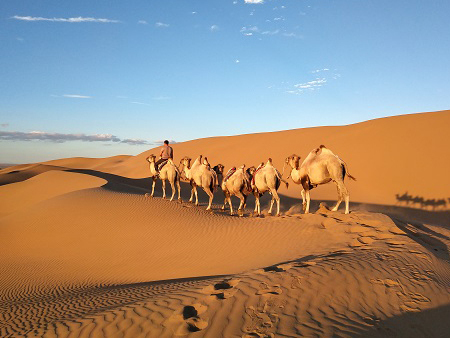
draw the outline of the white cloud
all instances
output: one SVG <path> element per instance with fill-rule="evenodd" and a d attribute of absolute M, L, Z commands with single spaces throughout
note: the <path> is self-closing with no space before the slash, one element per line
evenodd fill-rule
<path fill-rule="evenodd" d="M 236 63 L 240 63 L 240 60 L 236 59 L 235 62 Z"/>
<path fill-rule="evenodd" d="M 149 23 L 147 21 L 143 20 L 139 20 L 138 23 L 139 24 L 147 25 Z"/>
<path fill-rule="evenodd" d="M 61 97 L 72 98 L 89 99 L 93 97 L 89 96 L 82 95 L 72 94 L 63 94 L 65 95 L 61 95 L 63 96 Z"/>
<path fill-rule="evenodd" d="M 219 30 L 219 26 L 217 25 L 212 25 L 210 28 L 211 31 L 214 32 Z"/>
<path fill-rule="evenodd" d="M 245 3 L 252 4 L 263 4 L 264 2 L 264 0 L 245 0 Z"/>
<path fill-rule="evenodd" d="M 255 33 L 257 33 L 259 32 L 259 28 L 257 26 L 253 26 L 245 27 L 246 26 L 242 27 L 240 31 L 243 35 L 247 36 L 251 36 Z"/>
<path fill-rule="evenodd" d="M 121 21 L 109 19 L 103 18 L 81 17 L 65 18 L 48 18 L 40 17 L 22 16 L 18 16 L 16 15 L 11 18 L 14 19 L 24 21 L 39 21 L 60 22 L 76 23 L 85 22 L 107 23 L 118 23 Z"/>
<path fill-rule="evenodd" d="M 154 25 L 157 27 L 162 28 L 166 28 L 170 26 L 170 25 L 165 23 L 159 22 L 158 22 Z"/>
<path fill-rule="evenodd" d="M 310 72 L 314 74 L 315 73 L 316 73 L 328 71 L 331 69 L 325 68 L 321 69 L 317 69 Z"/>

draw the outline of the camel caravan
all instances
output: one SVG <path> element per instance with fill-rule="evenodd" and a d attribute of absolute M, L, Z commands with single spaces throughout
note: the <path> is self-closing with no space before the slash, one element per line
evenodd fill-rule
<path fill-rule="evenodd" d="M 320 185 L 332 182 L 336 184 L 338 195 L 338 200 L 332 211 L 337 211 L 342 201 L 345 201 L 345 214 L 349 214 L 349 193 L 344 183 L 345 177 L 356 180 L 349 172 L 346 163 L 324 145 L 312 150 L 300 165 L 300 156 L 294 154 L 286 158 L 283 168 L 283 175 L 276 169 L 271 158 L 256 167 L 252 166 L 247 169 L 244 164 L 238 168 L 233 167 L 224 175 L 224 167 L 221 163 L 212 168 L 206 157 L 199 156 L 193 161 L 188 157 L 183 157 L 177 167 L 171 158 L 164 161 L 157 161 L 155 155 L 148 156 L 145 160 L 149 163 L 150 175 L 152 182 L 152 193 L 145 196 L 154 197 L 155 183 L 158 178 L 162 181 L 163 198 L 166 198 L 166 179 L 170 183 L 172 190 L 171 202 L 175 197 L 175 186 L 178 193 L 178 201 L 182 202 L 180 194 L 180 179 L 189 182 L 191 186 L 191 194 L 189 202 L 194 203 L 198 206 L 198 188 L 202 188 L 209 198 L 207 210 L 211 210 L 214 194 L 220 186 L 224 196 L 224 203 L 221 209 L 226 210 L 228 204 L 231 215 L 235 215 L 231 200 L 232 195 L 239 198 L 240 202 L 237 212 L 238 216 L 243 216 L 243 212 L 246 206 L 248 196 L 252 194 L 255 198 L 255 207 L 253 215 L 260 216 L 261 212 L 260 199 L 267 191 L 271 196 L 269 215 L 273 215 L 273 208 L 276 202 L 276 216 L 280 216 L 280 198 L 277 191 L 282 183 L 289 187 L 287 180 L 291 178 L 294 183 L 302 186 L 301 194 L 304 213 L 309 213 L 310 203 L 310 190 Z M 282 179 L 286 166 L 289 172 L 287 179 Z"/>

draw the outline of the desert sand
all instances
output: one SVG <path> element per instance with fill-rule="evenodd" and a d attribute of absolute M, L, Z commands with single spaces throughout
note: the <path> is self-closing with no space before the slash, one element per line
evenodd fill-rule
<path fill-rule="evenodd" d="M 312 149 L 324 144 L 347 163 L 350 172 L 358 181 L 345 180 L 350 193 L 350 215 L 343 214 L 343 204 L 337 213 L 328 209 L 337 198 L 334 184 L 313 188 L 311 214 L 304 214 L 301 209 L 300 187 L 291 181 L 289 188 L 280 186 L 282 216 L 276 217 L 267 214 L 269 196 L 262 199 L 263 217 L 252 217 L 254 198 L 250 197 L 242 218 L 221 210 L 223 195 L 220 189 L 216 192 L 212 212 L 206 211 L 206 194 L 200 190 L 201 206 L 188 203 L 190 188 L 187 182 L 182 183 L 183 204 L 162 199 L 161 182 L 157 182 L 156 197 L 146 197 L 151 185 L 145 158 L 160 148 L 151 149 L 136 156 L 124 155 L 101 159 L 73 158 L 8 167 L 0 171 L 0 337 L 299 337 L 448 337 L 450 333 L 450 214 L 449 139 L 450 110 L 384 118 L 346 126 L 308 128 L 266 133 L 200 139 L 173 145 L 176 165 L 185 156 L 206 155 L 212 165 L 223 163 L 226 171 L 232 166 L 257 165 L 271 157 L 275 166 L 282 172 L 285 158 L 296 152 L 303 160 Z M 396 198 L 405 194 L 425 200 L 446 200 L 446 205 L 419 205 Z M 232 198 L 236 208 L 239 200 Z"/>

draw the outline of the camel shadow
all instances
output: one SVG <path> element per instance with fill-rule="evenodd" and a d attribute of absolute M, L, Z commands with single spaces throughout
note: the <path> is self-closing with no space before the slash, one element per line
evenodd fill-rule
<path fill-rule="evenodd" d="M 428 209 L 429 206 L 434 212 L 436 209 L 445 210 L 447 209 L 447 199 L 443 198 L 426 198 L 422 196 L 414 196 L 409 194 L 406 192 L 402 194 L 395 194 L 396 200 L 399 205 L 403 204 L 407 207 L 416 208 Z M 449 204 L 450 202 L 450 198 L 448 198 Z"/>

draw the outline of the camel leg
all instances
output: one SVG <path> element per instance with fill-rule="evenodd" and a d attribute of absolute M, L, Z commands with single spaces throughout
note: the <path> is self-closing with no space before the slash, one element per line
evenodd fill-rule
<path fill-rule="evenodd" d="M 277 204 L 277 212 L 276 216 L 280 216 L 280 199 L 278 194 L 276 190 L 275 189 L 272 193 L 272 198 L 274 198 Z"/>
<path fill-rule="evenodd" d="M 194 198 L 194 190 L 195 182 L 194 184 L 191 180 L 190 185 L 191 183 L 191 195 L 189 201 L 190 202 L 192 203 Z"/>
<path fill-rule="evenodd" d="M 152 197 L 154 196 L 154 192 L 156 183 L 156 180 L 153 176 L 152 181 L 152 191 L 150 196 Z"/>
<path fill-rule="evenodd" d="M 309 213 L 310 201 L 310 191 L 308 190 L 307 189 L 305 193 L 306 197 L 306 203 L 305 214 L 308 214 Z"/>
<path fill-rule="evenodd" d="M 197 186 L 194 184 L 193 188 L 195 196 L 196 201 L 195 204 L 197 206 L 199 205 L 198 200 L 198 195 Z"/>
<path fill-rule="evenodd" d="M 230 207 L 230 215 L 233 215 L 234 213 L 234 212 L 231 199 L 231 195 L 229 193 L 227 196 L 227 201 Z"/>
<path fill-rule="evenodd" d="M 165 193 L 166 187 L 166 181 L 164 180 L 162 180 L 162 185 L 163 197 L 161 198 L 166 199 L 166 191 Z"/>
<path fill-rule="evenodd" d="M 175 197 L 175 191 L 176 193 L 175 188 L 175 182 L 173 181 L 169 181 L 171 186 L 172 192 L 172 193 L 170 201 L 173 201 L 174 195 Z"/>
<path fill-rule="evenodd" d="M 280 214 L 280 199 L 278 195 L 276 190 L 271 190 L 272 199 L 271 200 L 270 204 L 269 215 L 272 215 L 272 209 L 275 202 L 277 202 L 277 212 L 276 216 L 279 216 Z"/>
<path fill-rule="evenodd" d="M 209 203 L 207 208 L 205 209 L 207 210 L 211 210 L 211 208 L 213 197 L 213 193 L 212 189 L 207 188 L 206 190 L 205 188 L 205 192 L 208 194 L 209 198 Z"/>
<path fill-rule="evenodd" d="M 343 193 L 340 186 L 340 182 L 336 182 L 337 191 L 338 195 L 338 199 L 336 204 L 335 207 L 332 208 L 331 211 L 337 211 L 343 199 Z"/>
<path fill-rule="evenodd" d="M 339 204 L 337 204 L 335 208 L 336 210 L 333 209 L 333 211 L 336 211 L 340 203 L 340 200 L 341 202 L 343 198 L 345 202 L 345 214 L 348 214 L 349 212 L 349 194 L 347 189 L 343 181 L 342 181 L 338 183 L 338 187 L 341 196 L 339 197 L 340 199 Z"/>
<path fill-rule="evenodd" d="M 305 191 L 303 188 L 301 192 L 302 200 L 302 207 L 304 213 L 306 209 L 306 200 Z"/>
<path fill-rule="evenodd" d="M 227 199 L 228 195 L 227 197 L 227 193 L 224 189 L 223 194 L 224 192 L 224 203 L 221 209 L 224 211 L 226 208 Z"/>
<path fill-rule="evenodd" d="M 272 215 L 272 210 L 275 200 L 273 194 L 270 202 L 270 207 L 268 213 L 270 215 Z"/>
<path fill-rule="evenodd" d="M 240 216 L 244 215 L 242 213 L 242 211 L 243 207 L 246 201 L 246 196 L 240 192 L 235 195 L 240 199 L 240 204 L 238 210 L 239 217 Z"/>
<path fill-rule="evenodd" d="M 178 200 L 181 204 L 182 202 L 181 193 L 180 182 L 178 179 L 176 182 L 178 193 Z"/>
<path fill-rule="evenodd" d="M 259 193 L 255 193 L 255 207 L 254 214 L 255 212 L 256 216 L 259 216 L 260 214 L 260 198 Z"/>

